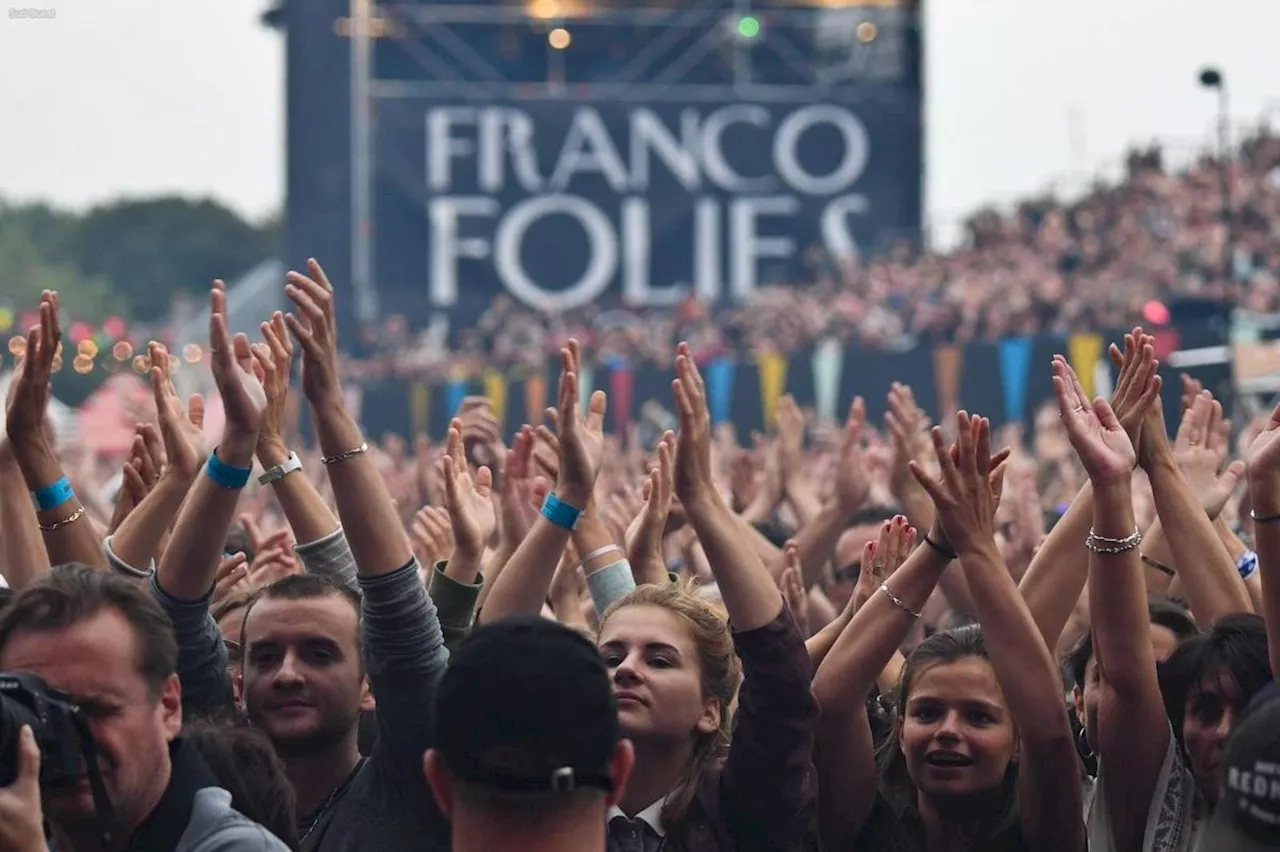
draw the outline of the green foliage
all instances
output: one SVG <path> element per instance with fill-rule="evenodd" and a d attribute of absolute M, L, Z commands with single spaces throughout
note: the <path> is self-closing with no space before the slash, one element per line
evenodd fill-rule
<path fill-rule="evenodd" d="M 174 197 L 128 201 L 91 209 L 80 222 L 76 242 L 77 265 L 88 274 L 105 276 L 129 306 L 133 319 L 147 321 L 159 319 L 168 314 L 176 291 L 194 292 L 206 289 L 214 278 L 233 279 L 251 268 L 271 253 L 270 237 L 231 210 L 211 200 L 195 201 Z"/>
<path fill-rule="evenodd" d="M 57 289 L 69 317 L 96 322 L 111 314 L 120 314 L 134 321 L 156 321 L 168 315 L 175 293 L 204 291 L 214 278 L 233 279 L 279 251 L 281 227 L 278 216 L 258 227 L 217 202 L 171 197 L 119 201 L 78 214 L 40 204 L 10 205 L 0 201 L 0 306 L 18 310 L 33 308 L 42 289 Z"/>

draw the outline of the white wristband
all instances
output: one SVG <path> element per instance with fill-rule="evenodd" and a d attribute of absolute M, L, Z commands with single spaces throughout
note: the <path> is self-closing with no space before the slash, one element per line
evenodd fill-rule
<path fill-rule="evenodd" d="M 585 570 L 586 565 L 592 560 L 609 553 L 613 552 L 622 553 L 621 548 L 616 545 L 611 544 L 599 548 L 589 553 L 583 557 L 580 567 Z"/>

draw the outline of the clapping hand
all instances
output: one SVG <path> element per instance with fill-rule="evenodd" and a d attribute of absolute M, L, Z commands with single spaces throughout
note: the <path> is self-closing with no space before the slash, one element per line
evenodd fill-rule
<path fill-rule="evenodd" d="M 1137 458 L 1133 442 L 1123 428 L 1110 404 L 1100 398 L 1090 402 L 1074 371 L 1063 357 L 1057 355 L 1053 364 L 1053 380 L 1061 417 L 1071 442 L 1095 487 L 1130 480 Z M 1152 398 L 1147 405 L 1155 403 Z"/>
<path fill-rule="evenodd" d="M 809 600 L 803 584 L 801 564 L 798 543 L 793 539 L 787 541 L 784 546 L 784 568 L 781 578 L 781 589 L 785 603 L 801 632 L 802 636 L 808 637 L 811 633 L 809 619 Z"/>
<path fill-rule="evenodd" d="M 1207 391 L 1200 391 L 1194 396 L 1191 407 L 1185 410 L 1173 446 L 1173 454 L 1181 471 L 1195 493 L 1201 496 L 1206 512 L 1211 519 L 1216 519 L 1224 508 L 1245 470 L 1245 463 L 1239 460 L 1224 466 L 1229 452 L 1231 422 L 1224 418 L 1221 404 Z"/>
<path fill-rule="evenodd" d="M 289 451 L 284 438 L 287 402 L 293 354 L 293 347 L 288 333 L 284 314 L 277 310 L 270 321 L 261 323 L 260 328 L 264 343 L 254 349 L 264 367 L 267 406 L 259 435 L 256 453 L 264 467 L 280 464 L 287 460 Z"/>
<path fill-rule="evenodd" d="M 945 445 L 942 430 L 935 426 L 931 433 L 941 473 L 935 480 L 914 460 L 910 463 L 913 475 L 930 496 L 937 510 L 937 522 L 954 549 L 962 556 L 995 545 L 995 515 L 1003 482 L 1004 465 L 1009 453 L 1007 447 L 993 456 L 990 452 L 990 423 L 986 418 L 972 417 L 962 410 L 957 415 L 957 441 L 949 450 Z"/>
<path fill-rule="evenodd" d="M 1143 450 L 1141 439 L 1152 401 L 1158 398 L 1162 387 L 1161 377 L 1157 373 L 1158 364 L 1154 354 L 1154 338 L 1144 333 L 1141 327 L 1135 327 L 1131 333 L 1125 335 L 1123 352 L 1113 343 L 1109 348 L 1110 357 L 1119 372 L 1111 403 L 1117 419 L 1138 452 Z"/>
<path fill-rule="evenodd" d="M 207 459 L 209 451 L 208 442 L 203 433 L 204 401 L 198 394 L 192 396 L 185 411 L 172 380 L 171 367 L 168 353 L 160 344 L 152 343 L 150 348 L 152 385 L 158 417 L 160 433 L 164 446 L 165 474 L 190 484 L 196 477 Z"/>
<path fill-rule="evenodd" d="M 1251 480 L 1275 479 L 1280 472 L 1280 404 L 1272 412 L 1270 417 L 1261 431 L 1248 447 L 1245 457 L 1248 474 Z"/>
<path fill-rule="evenodd" d="M 267 404 L 266 392 L 262 385 L 261 370 L 252 352 L 248 338 L 243 334 L 230 335 L 226 309 L 226 293 L 223 281 L 215 281 L 211 295 L 210 344 L 212 373 L 226 413 L 226 430 L 220 448 L 220 458 L 224 453 L 232 456 L 221 460 L 237 467 L 249 467 Z"/>
<path fill-rule="evenodd" d="M 571 339 L 566 347 L 561 350 L 562 368 L 559 387 L 558 408 L 546 413 L 557 423 L 559 458 L 556 492 L 559 498 L 575 508 L 584 509 L 592 494 L 600 471 L 605 443 L 603 430 L 607 401 L 603 391 L 596 391 L 591 395 L 587 416 L 583 416 L 579 403 L 579 374 L 581 366 L 580 345 L 576 339 Z"/>
<path fill-rule="evenodd" d="M 711 419 L 707 404 L 705 384 L 694 362 L 687 343 L 680 343 L 676 360 L 676 377 L 673 386 L 680 422 L 677 444 L 677 455 L 681 462 L 674 471 L 674 489 L 676 495 L 685 506 L 718 498 L 712 474 L 711 455 Z"/>
<path fill-rule="evenodd" d="M 7 438 L 16 445 L 44 439 L 44 423 L 51 392 L 51 378 L 54 363 L 61 341 L 61 329 L 58 318 L 58 300 L 56 292 L 45 290 L 41 297 L 39 325 L 28 330 L 25 350 L 20 369 L 11 389 L 6 419 Z"/>
<path fill-rule="evenodd" d="M 862 552 L 859 575 L 852 602 L 855 612 L 863 606 L 877 590 L 882 583 L 897 570 L 914 548 L 917 532 L 915 528 L 909 525 L 905 516 L 899 515 L 883 523 L 878 539 L 865 544 Z"/>
<path fill-rule="evenodd" d="M 861 397 L 855 397 L 850 408 L 844 431 L 835 479 L 836 496 L 846 514 L 853 514 L 866 502 L 871 490 L 871 484 L 867 472 L 862 446 L 862 435 L 865 424 L 865 406 Z"/>
<path fill-rule="evenodd" d="M 492 475 L 489 467 L 481 466 L 473 477 L 468 467 L 462 445 L 461 420 L 455 417 L 449 431 L 443 466 L 446 502 L 452 528 L 455 558 L 472 563 L 479 561 L 496 528 L 497 520 L 492 498 Z"/>
<path fill-rule="evenodd" d="M 314 258 L 307 261 L 309 276 L 291 270 L 287 276 L 286 294 L 295 305 L 296 311 L 285 315 L 285 323 L 302 349 L 302 385 L 305 396 L 315 408 L 342 404 L 337 345 L 337 324 L 334 306 L 334 288 L 321 266 Z"/>

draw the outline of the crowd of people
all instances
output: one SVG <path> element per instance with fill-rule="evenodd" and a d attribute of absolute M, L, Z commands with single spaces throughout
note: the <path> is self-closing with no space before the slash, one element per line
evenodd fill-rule
<path fill-rule="evenodd" d="M 263 318 L 258 341 L 228 332 L 223 286 L 212 289 L 208 351 L 225 424 L 214 441 L 203 430 L 204 399 L 178 397 L 164 346 L 149 345 L 155 419 L 141 423 L 114 495 L 95 501 L 47 427 L 50 378 L 62 328 L 57 294 L 46 291 L 9 398 L 0 465 L 0 761 L 0 852 L 295 850 L 632 852 L 812 850 L 1249 852 L 1280 846 L 1280 410 L 1234 435 L 1220 404 L 1192 381 L 1165 389 L 1151 337 L 1138 327 L 1111 348 L 1117 376 L 1111 399 L 1089 399 L 1065 358 L 1050 366 L 1058 403 L 1027 440 L 963 410 L 928 418 L 907 386 L 894 385 L 879 438 L 855 399 L 843 424 L 817 424 L 784 395 L 773 434 L 741 448 L 730 428 L 713 429 L 695 353 L 688 341 L 674 347 L 676 427 L 645 447 L 605 436 L 606 393 L 579 398 L 585 348 L 574 338 L 562 346 L 557 402 L 542 421 L 505 436 L 487 399 L 467 398 L 440 444 L 373 446 L 347 408 L 339 362 L 334 288 L 316 261 L 284 285 L 292 310 Z M 309 405 L 317 443 L 305 448 L 289 409 Z M 1160 397 L 1180 391 L 1183 416 L 1170 439 Z"/>
<path fill-rule="evenodd" d="M 699 357 L 756 350 L 789 354 L 823 339 L 874 349 L 906 348 L 918 342 L 996 340 L 1008 335 L 1057 334 L 1158 322 L 1161 308 L 1180 298 L 1225 302 L 1266 314 L 1280 309 L 1280 139 L 1264 129 L 1244 142 L 1228 167 L 1232 223 L 1223 214 L 1222 163 L 1206 156 L 1184 170 L 1167 169 L 1158 148 L 1131 154 L 1124 181 L 1100 186 L 1070 204 L 1051 199 L 1025 202 L 1007 216 L 991 211 L 971 218 L 964 246 L 949 252 L 919 252 L 907 246 L 865 258 L 833 258 L 814 246 L 805 257 L 805 280 L 766 283 L 743 305 L 710 307 L 691 299 L 673 309 L 646 309 L 603 303 L 571 313 L 542 314 L 505 296 L 498 297 L 474 327 L 458 330 L 455 336 L 412 328 L 403 317 L 391 318 L 373 341 L 383 354 L 349 365 L 355 376 L 397 374 L 447 377 L 457 370 L 479 372 L 483 367 L 540 369 L 571 337 L 582 341 L 595 365 L 618 359 L 669 367 L 677 341 L 688 341 Z"/>

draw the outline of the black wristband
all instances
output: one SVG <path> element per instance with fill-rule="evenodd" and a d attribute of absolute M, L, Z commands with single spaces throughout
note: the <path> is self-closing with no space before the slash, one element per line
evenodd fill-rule
<path fill-rule="evenodd" d="M 950 560 L 954 560 L 958 558 L 958 554 L 936 542 L 927 534 L 924 535 L 924 541 L 927 545 L 940 555 Z"/>
<path fill-rule="evenodd" d="M 1264 524 L 1269 523 L 1280 522 L 1280 515 L 1262 516 L 1261 517 L 1251 510 L 1250 513 L 1250 517 L 1255 524 L 1260 523 Z"/>

